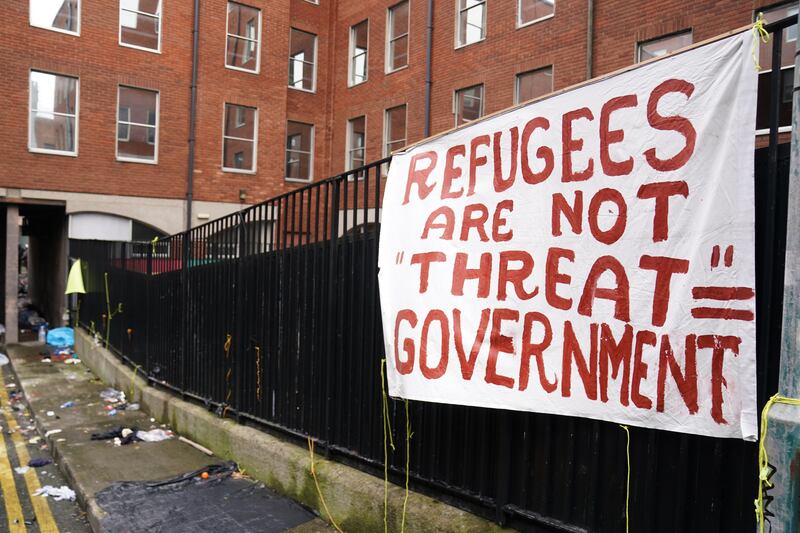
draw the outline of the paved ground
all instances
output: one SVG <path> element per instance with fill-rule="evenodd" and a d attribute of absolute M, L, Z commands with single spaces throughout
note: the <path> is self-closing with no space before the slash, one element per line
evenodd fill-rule
<path fill-rule="evenodd" d="M 23 343 L 7 347 L 15 377 L 8 366 L 2 369 L 7 381 L 14 381 L 16 386 L 0 391 L 0 407 L 5 410 L 4 417 L 11 417 L 12 410 L 2 395 L 9 390 L 21 389 L 30 408 L 32 418 L 23 418 L 17 424 L 24 429 L 2 437 L 9 442 L 14 435 L 17 441 L 4 443 L 14 468 L 19 465 L 22 447 L 30 456 L 54 458 L 59 468 L 51 466 L 29 471 L 24 478 L 5 467 L 0 456 L 0 483 L 8 521 L 0 521 L 0 531 L 4 531 L 7 522 L 11 532 L 84 532 L 101 530 L 102 511 L 95 500 L 96 494 L 116 482 L 162 480 L 197 470 L 221 461 L 175 439 L 158 442 L 139 442 L 118 446 L 111 440 L 104 441 L 90 440 L 91 434 L 106 431 L 121 426 L 146 430 L 163 427 L 141 411 L 119 411 L 111 417 L 99 393 L 108 387 L 98 380 L 85 366 L 60 363 L 43 363 L 39 354 L 44 346 L 37 343 Z M 47 503 L 53 517 L 50 529 L 46 529 L 46 506 L 39 503 L 36 514 L 37 521 L 26 527 L 24 522 L 34 516 L 26 487 L 37 488 L 37 484 L 70 485 L 76 491 L 79 502 L 89 515 L 84 517 L 75 503 L 49 501 L 36 496 L 32 500 Z M 308 514 L 304 523 L 290 532 L 331 532 L 325 523 Z M 46 438 L 47 450 L 26 443 L 38 433 L 30 428 L 34 419 L 40 435 L 57 431 Z M 23 503 L 14 507 L 16 493 Z M 14 517 L 22 518 L 23 525 L 14 524 Z M 61 408 L 68 401 L 74 402 L 74 406 Z M 14 486 L 7 482 L 6 478 L 16 482 Z"/>

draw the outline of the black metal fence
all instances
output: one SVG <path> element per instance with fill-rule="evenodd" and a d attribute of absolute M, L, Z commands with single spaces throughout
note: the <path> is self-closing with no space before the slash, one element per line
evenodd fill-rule
<path fill-rule="evenodd" d="M 80 323 L 108 339 L 113 350 L 147 377 L 153 385 L 167 387 L 207 406 L 222 416 L 237 417 L 292 438 L 314 437 L 329 456 L 375 473 L 382 472 L 384 452 L 380 362 L 384 356 L 377 285 L 378 225 L 382 193 L 382 172 L 388 159 L 291 192 L 181 234 L 150 243 L 71 242 L 71 255 L 86 261 L 87 292 L 80 307 Z M 410 468 L 412 487 L 525 531 L 625 531 L 625 433 L 615 424 L 577 418 L 417 402 L 410 402 Z M 757 477 L 755 443 L 631 428 L 630 530 L 653 532 L 714 532 L 751 531 L 754 525 L 753 501 Z M 756 152 L 756 205 L 758 392 L 760 406 L 777 388 L 789 149 L 777 143 L 779 98 L 772 99 L 770 146 Z M 390 399 L 389 418 L 397 448 L 389 454 L 390 475 L 397 482 L 405 473 L 405 405 Z M 772 27 L 780 43 L 780 30 L 795 22 L 790 19 Z M 780 94 L 779 77 L 773 76 L 772 95 Z"/>

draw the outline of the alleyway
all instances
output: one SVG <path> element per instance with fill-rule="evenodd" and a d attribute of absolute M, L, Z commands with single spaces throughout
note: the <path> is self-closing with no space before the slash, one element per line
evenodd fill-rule
<path fill-rule="evenodd" d="M 0 368 L 5 385 L 0 392 L 3 431 L 0 435 L 0 487 L 3 503 L 0 531 L 86 533 L 91 531 L 143 533 L 153 531 L 185 532 L 234 531 L 247 533 L 328 531 L 327 526 L 298 504 L 277 495 L 251 480 L 233 464 L 206 454 L 180 440 L 165 426 L 125 400 L 124 392 L 110 390 L 83 363 L 69 364 L 45 356 L 46 344 L 24 343 L 7 347 L 11 365 Z M 29 494 L 44 485 L 72 487 L 81 505 L 73 501 L 59 501 Z M 32 459 L 41 458 L 55 463 L 39 468 L 29 468 L 23 475 L 14 471 Z M 154 443 L 131 437 L 153 435 L 165 439 Z M 102 438 L 102 433 L 117 433 L 117 437 Z"/>

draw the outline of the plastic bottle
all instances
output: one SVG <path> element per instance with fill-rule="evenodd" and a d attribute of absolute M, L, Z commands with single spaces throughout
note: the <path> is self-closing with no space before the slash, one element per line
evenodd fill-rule
<path fill-rule="evenodd" d="M 47 342 L 46 341 L 47 333 L 48 329 L 47 327 L 47 323 L 45 323 L 40 326 L 38 333 L 38 342 L 43 343 Z"/>

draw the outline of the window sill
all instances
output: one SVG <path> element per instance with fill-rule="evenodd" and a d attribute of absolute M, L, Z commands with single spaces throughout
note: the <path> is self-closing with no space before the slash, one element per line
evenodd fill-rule
<path fill-rule="evenodd" d="M 313 182 L 313 177 L 307 180 L 295 178 L 284 177 L 284 180 L 287 182 L 304 184 L 308 184 Z"/>
<path fill-rule="evenodd" d="M 555 13 L 524 23 L 525 24 L 520 24 L 518 19 L 516 29 L 520 29 L 531 26 L 538 23 L 554 18 L 555 14 Z"/>
<path fill-rule="evenodd" d="M 389 70 L 385 71 L 385 75 L 389 75 L 395 73 L 400 72 L 409 68 L 408 64 L 404 65 L 406 66 L 399 67 L 392 70 Z"/>
<path fill-rule="evenodd" d="M 368 80 L 369 79 L 355 83 L 348 82 L 348 88 L 351 88 L 366 84 Z"/>
<path fill-rule="evenodd" d="M 118 44 L 122 47 L 143 51 L 160 55 L 161 54 L 160 47 L 160 42 L 159 45 L 159 49 L 155 49 L 143 47 L 126 43 L 119 41 Z"/>
<path fill-rule="evenodd" d="M 116 162 L 131 163 L 135 163 L 153 165 L 159 164 L 157 158 L 152 160 L 144 159 L 130 158 L 116 156 Z"/>
<path fill-rule="evenodd" d="M 231 66 L 226 63 L 225 66 L 226 69 L 237 71 L 250 74 L 258 75 L 260 71 L 260 68 L 254 69 L 256 70 L 241 68 L 239 67 Z"/>
<path fill-rule="evenodd" d="M 221 171 L 228 173 L 238 174 L 255 175 L 257 171 L 255 169 L 251 170 L 228 168 L 223 166 Z"/>
<path fill-rule="evenodd" d="M 287 88 L 293 90 L 300 92 L 302 92 L 312 94 L 316 94 L 316 89 L 307 89 L 296 87 L 289 85 L 288 84 Z"/>
<path fill-rule="evenodd" d="M 30 148 L 29 146 L 28 151 L 31 153 L 41 154 L 62 156 L 78 158 L 78 154 L 77 150 L 73 152 L 57 150 L 46 149 L 38 148 Z"/>
<path fill-rule="evenodd" d="M 456 44 L 454 48 L 456 50 L 462 49 L 467 47 L 481 43 L 485 41 L 486 37 L 485 36 L 479 40 L 464 44 Z"/>
<path fill-rule="evenodd" d="M 80 37 L 80 28 L 75 32 L 58 28 L 42 26 L 30 23 L 29 25 L 30 27 L 64 34 L 77 37 Z"/>

